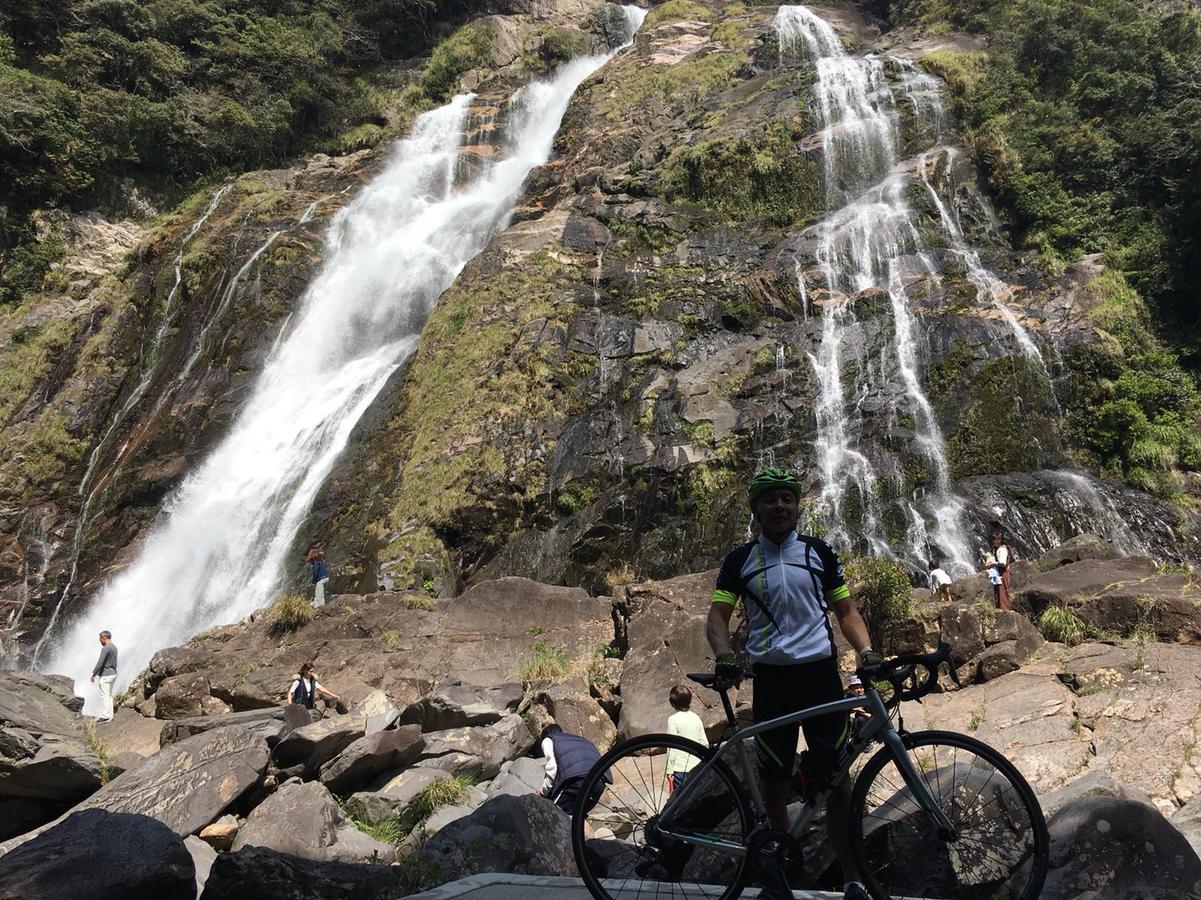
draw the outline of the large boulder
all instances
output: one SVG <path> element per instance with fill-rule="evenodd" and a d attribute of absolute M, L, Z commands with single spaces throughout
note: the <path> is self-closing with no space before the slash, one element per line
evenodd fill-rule
<path fill-rule="evenodd" d="M 161 719 L 175 719 L 214 714 L 232 711 L 228 705 L 210 695 L 210 685 L 207 675 L 203 672 L 191 672 L 166 678 L 160 685 L 154 695 L 155 701 L 155 717 Z"/>
<path fill-rule="evenodd" d="M 1176 811 L 1170 818 L 1171 824 L 1182 833 L 1196 852 L 1201 856 L 1201 795 L 1198 795 Z"/>
<path fill-rule="evenodd" d="M 329 716 L 292 731 L 274 747 L 273 756 L 280 767 L 289 767 L 303 764 L 309 772 L 315 772 L 322 764 L 336 756 L 365 734 L 365 723 L 362 717 L 341 715 Z"/>
<path fill-rule="evenodd" d="M 1087 773 L 1040 797 L 1040 804 L 1046 817 L 1050 818 L 1062 808 L 1077 801 L 1097 797 L 1101 797 L 1139 803 L 1155 808 L 1152 799 L 1137 788 L 1120 782 L 1107 772 L 1098 770 Z"/>
<path fill-rule="evenodd" d="M 71 681 L 61 676 L 40 674 L 23 671 L 0 670 L 0 722 L 25 729 L 35 734 L 49 733 L 70 734 L 80 731 L 81 725 L 77 715 L 82 708 L 83 700 L 74 695 Z"/>
<path fill-rule="evenodd" d="M 491 686 L 477 686 L 454 680 L 443 684 L 430 694 L 411 704 L 402 713 L 400 719 L 401 724 L 418 724 L 423 732 L 432 732 L 465 727 L 488 725 L 498 721 L 504 716 L 515 712 L 523 697 L 523 688 L 519 683 L 513 682 Z"/>
<path fill-rule="evenodd" d="M 1110 542 L 1096 535 L 1090 534 L 1079 534 L 1067 540 L 1061 545 L 1046 552 L 1036 561 L 1036 567 L 1042 572 L 1084 560 L 1109 560 L 1117 558 L 1119 554 Z"/>
<path fill-rule="evenodd" d="M 615 743 L 617 730 L 613 722 L 581 682 L 553 686 L 538 693 L 535 701 L 542 705 L 558 725 L 566 732 L 585 737 L 598 747 L 601 753 L 605 752 Z"/>
<path fill-rule="evenodd" d="M 704 628 L 716 573 L 711 572 L 683 576 L 666 581 L 628 587 L 625 602 L 629 616 L 627 631 L 628 650 L 621 673 L 620 690 L 622 701 L 617 738 L 623 740 L 638 735 L 665 731 L 668 718 L 673 711 L 668 701 L 671 686 L 683 683 L 693 691 L 692 710 L 700 715 L 711 740 L 718 738 L 726 730 L 726 719 L 717 694 L 687 682 L 686 673 L 712 671 L 711 653 Z"/>
<path fill-rule="evenodd" d="M 1039 612 L 1048 605 L 1055 604 L 1071 606 L 1078 605 L 1081 600 L 1094 596 L 1114 585 L 1129 581 L 1141 580 L 1155 575 L 1156 564 L 1148 557 L 1126 557 L 1110 560 L 1085 560 L 1068 564 L 1037 576 L 1016 593 L 1015 598 L 1021 611 Z"/>
<path fill-rule="evenodd" d="M 405 767 L 416 761 L 424 747 L 424 742 L 418 725 L 406 725 L 399 728 L 366 735 L 352 743 L 335 758 L 321 766 L 318 779 L 332 792 L 343 796 L 349 792 L 365 784 L 382 772 Z"/>
<path fill-rule="evenodd" d="M 485 788 L 486 795 L 490 797 L 500 794 L 507 794 L 515 796 L 537 792 L 541 788 L 545 775 L 545 758 L 537 758 L 523 757 L 504 764 L 496 777 Z"/>
<path fill-rule="evenodd" d="M 394 848 L 375 840 L 362 832 L 345 816 L 328 790 L 319 783 L 294 780 L 286 783 L 253 810 L 238 832 L 231 848 L 236 851 L 249 846 L 264 847 L 314 860 L 350 862 L 368 860 L 379 862 L 392 862 L 395 856 Z"/>
<path fill-rule="evenodd" d="M 1082 896 L 1125 898 L 1132 900 L 1190 900 L 1201 894 L 1201 861 L 1187 840 L 1157 810 L 1143 803 L 1106 797 L 1089 797 L 1066 804 L 1048 822 L 1051 839 L 1050 867 L 1040 900 L 1073 900 Z"/>
<path fill-rule="evenodd" d="M 181 838 L 164 824 L 143 815 L 113 813 L 98 809 L 77 811 L 0 858 L 0 900 L 109 900 L 126 897 L 143 897 L 158 900 L 192 900 L 196 895 L 196 875 L 192 857 Z"/>
<path fill-rule="evenodd" d="M 440 769 L 424 767 L 414 767 L 397 774 L 375 790 L 356 792 L 347 799 L 347 809 L 355 816 L 370 821 L 380 821 L 399 816 L 423 792 L 435 784 L 453 778 L 452 774 Z"/>
<path fill-rule="evenodd" d="M 111 758 L 123 753 L 132 753 L 142 757 L 150 756 L 157 752 L 161 746 L 160 737 L 165 726 L 162 722 L 154 718 L 143 716 L 131 709 L 118 708 L 111 721 L 95 724 L 95 736 L 102 743 L 106 755 Z"/>
<path fill-rule="evenodd" d="M 423 766 L 441 768 L 456 774 L 470 774 L 480 781 L 494 778 L 503 763 L 523 755 L 532 747 L 534 740 L 520 716 L 508 715 L 492 725 L 448 730 L 425 735 L 421 758 Z"/>
<path fill-rule="evenodd" d="M 356 864 L 331 861 L 320 862 L 258 846 L 246 846 L 234 852 L 220 854 L 210 871 L 201 900 L 390 900 L 406 895 L 410 876 L 403 867 L 377 864 Z"/>
<path fill-rule="evenodd" d="M 159 726 L 159 743 L 163 746 L 212 729 L 234 725 L 244 728 L 261 737 L 272 748 L 294 730 L 312 724 L 311 715 L 305 707 L 295 704 L 288 705 L 248 710 L 217 716 L 198 716 L 167 721 Z"/>
<path fill-rule="evenodd" d="M 529 875 L 573 875 L 577 872 L 571 848 L 570 821 L 547 799 L 533 795 L 515 796 L 501 795 L 490 799 L 469 815 L 445 826 L 426 842 L 418 857 L 418 865 L 423 874 L 422 887 L 428 887 L 481 872 L 499 872 Z"/>

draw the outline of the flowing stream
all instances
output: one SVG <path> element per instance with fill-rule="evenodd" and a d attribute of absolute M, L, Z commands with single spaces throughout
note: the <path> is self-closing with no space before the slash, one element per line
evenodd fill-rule
<path fill-rule="evenodd" d="M 106 585 L 98 598 L 60 635 L 52 636 L 53 654 L 41 668 L 86 680 L 97 654 L 96 633 L 109 628 L 121 651 L 120 691 L 161 648 L 177 645 L 205 628 L 239 619 L 270 602 L 283 581 L 289 554 L 315 497 L 361 416 L 415 347 L 423 324 L 438 297 L 507 220 L 529 171 L 549 158 L 554 137 L 576 87 L 613 56 L 607 53 L 566 63 L 551 80 L 529 84 L 511 97 L 503 140 L 493 160 L 457 181 L 465 125 L 473 95 L 462 95 L 415 121 L 412 134 L 395 147 L 388 167 L 330 222 L 326 239 L 327 261 L 299 303 L 296 320 L 267 363 L 251 395 L 222 442 L 169 499 L 133 564 Z M 646 14 L 641 8 L 625 7 L 630 40 Z"/>

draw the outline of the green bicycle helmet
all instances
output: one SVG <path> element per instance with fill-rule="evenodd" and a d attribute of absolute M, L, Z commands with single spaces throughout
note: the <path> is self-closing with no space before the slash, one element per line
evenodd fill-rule
<path fill-rule="evenodd" d="M 775 467 L 768 467 L 755 474 L 749 483 L 747 491 L 749 503 L 753 506 L 760 496 L 767 490 L 778 488 L 788 488 L 799 499 L 801 492 L 800 482 L 796 475 L 787 469 Z"/>

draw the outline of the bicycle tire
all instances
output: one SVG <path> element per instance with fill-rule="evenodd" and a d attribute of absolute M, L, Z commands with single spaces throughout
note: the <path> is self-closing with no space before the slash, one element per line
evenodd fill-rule
<path fill-rule="evenodd" d="M 919 808 L 887 745 L 871 757 L 855 781 L 850 804 L 852 850 L 861 878 L 874 900 L 890 900 L 894 896 L 919 896 L 933 900 L 1037 900 L 1048 869 L 1049 838 L 1044 816 L 1033 791 L 1018 769 L 997 750 L 973 738 L 953 732 L 925 731 L 901 736 L 930 793 L 959 832 L 956 841 L 946 841 L 938 835 L 932 818 Z"/>
<path fill-rule="evenodd" d="M 707 865 L 716 867 L 727 887 L 720 895 L 721 900 L 735 900 L 741 892 L 746 859 L 699 848 L 668 847 L 659 857 L 659 868 L 650 863 L 650 871 L 635 872 L 637 865 L 648 865 L 651 855 L 645 840 L 648 825 L 667 796 L 665 751 L 677 748 L 706 761 L 715 752 L 679 736 L 652 733 L 622 742 L 604 754 L 586 775 L 572 819 L 572 846 L 577 868 L 591 896 L 599 900 L 624 900 L 635 895 L 640 898 L 667 897 L 713 900 L 716 892 L 689 891 L 689 879 L 705 872 Z M 703 775 L 706 781 L 697 793 L 697 821 L 707 823 L 708 832 L 745 845 L 752 826 L 751 808 L 742 787 L 731 769 L 720 760 Z M 590 821 L 595 825 L 619 824 L 625 837 L 588 839 L 584 826 Z M 615 783 L 606 789 L 594 807 L 584 810 L 606 771 L 611 771 Z M 605 879 L 625 879 L 621 887 L 605 887 Z M 688 810 L 677 810 L 687 827 Z M 663 886 L 662 891 L 646 887 L 650 882 Z M 646 818 L 639 821 L 640 807 L 646 808 Z M 627 844 L 626 850 L 614 844 Z"/>

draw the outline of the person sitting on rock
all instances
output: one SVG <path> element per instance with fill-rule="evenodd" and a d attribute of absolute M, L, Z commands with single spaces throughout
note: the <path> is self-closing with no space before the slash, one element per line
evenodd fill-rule
<path fill-rule="evenodd" d="M 293 703 L 304 706 L 313 713 L 318 695 L 323 696 L 335 702 L 339 702 L 341 698 L 323 687 L 317 679 L 314 667 L 311 663 L 305 663 L 295 677 L 287 693 L 285 703 Z"/>
<path fill-rule="evenodd" d="M 669 703 L 676 711 L 668 718 L 668 734 L 681 736 L 707 748 L 709 744 L 702 721 L 698 715 L 691 710 L 692 694 L 689 688 L 683 685 L 674 685 L 669 692 Z M 692 755 L 683 750 L 671 749 L 667 753 L 666 774 L 669 790 L 674 791 L 682 785 L 688 772 L 692 770 L 700 761 L 698 757 Z"/>
<path fill-rule="evenodd" d="M 943 568 L 941 560 L 930 560 L 929 580 L 930 588 L 936 599 L 945 602 L 950 602 L 953 598 L 951 592 L 951 578 Z"/>
<path fill-rule="evenodd" d="M 328 567 L 321 550 L 316 547 L 311 547 L 306 556 L 306 562 L 312 566 L 312 583 L 314 587 L 314 594 L 312 605 L 316 608 L 322 607 L 325 603 L 325 587 L 329 580 Z"/>
<path fill-rule="evenodd" d="M 549 799 L 570 817 L 576 808 L 579 791 L 587 774 L 600 757 L 600 753 L 596 745 L 584 737 L 566 733 L 557 724 L 550 724 L 543 729 L 541 737 L 541 749 L 546 760 L 544 781 L 538 793 Z M 611 773 L 606 772 L 598 790 L 588 797 L 583 812 L 588 813 L 597 804 L 604 790 L 603 785 L 612 783 Z"/>

